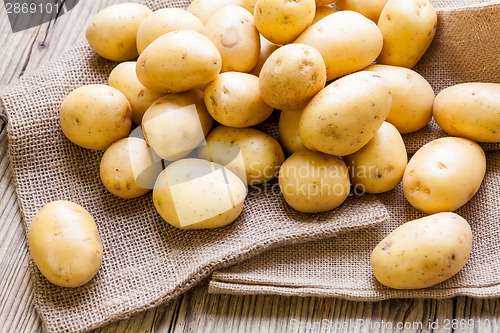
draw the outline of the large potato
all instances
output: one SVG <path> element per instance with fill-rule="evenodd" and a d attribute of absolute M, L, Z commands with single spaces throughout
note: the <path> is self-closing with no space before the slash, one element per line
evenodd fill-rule
<path fill-rule="evenodd" d="M 193 0 L 187 8 L 187 11 L 191 12 L 201 20 L 205 25 L 212 15 L 218 10 L 225 6 L 230 5 L 235 5 L 240 6 L 248 10 L 253 15 L 256 0 Z"/>
<path fill-rule="evenodd" d="M 378 21 L 378 26 L 383 35 L 384 43 L 382 51 L 377 59 L 377 63 L 410 68 L 416 65 L 430 45 L 435 35 L 437 22 L 437 15 L 433 6 L 429 0 L 389 0 L 383 10 Z"/>
<path fill-rule="evenodd" d="M 279 48 L 281 46 L 271 42 L 266 39 L 261 35 L 260 36 L 260 52 L 258 60 L 256 66 L 248 73 L 257 76 L 259 76 L 262 68 L 265 62 L 273 52 Z"/>
<path fill-rule="evenodd" d="M 147 7 L 139 4 L 131 3 L 124 3 L 107 7 L 94 16 L 87 28 L 86 33 L 87 40 L 95 52 L 104 58 L 115 61 L 124 61 L 133 59 L 139 55 L 137 49 L 136 42 L 137 34 L 139 27 L 145 18 L 153 12 Z"/>
<path fill-rule="evenodd" d="M 317 94 L 305 108 L 300 120 L 299 129 L 302 142 L 307 148 L 320 151 L 332 155 L 343 156 L 351 154 L 357 151 L 370 141 L 377 132 L 389 113 L 392 101 L 390 88 L 387 82 L 376 73 L 365 71 L 352 74 L 333 82 Z"/>
<path fill-rule="evenodd" d="M 296 110 L 294 111 L 282 111 L 280 115 L 279 123 L 278 127 L 280 144 L 287 153 L 291 154 L 300 150 L 307 149 L 302 143 L 300 136 L 299 127 L 300 120 L 303 110 Z"/>
<path fill-rule="evenodd" d="M 214 80 L 220 72 L 222 60 L 219 52 L 213 43 L 206 37 L 200 33 L 188 30 L 173 31 L 161 36 L 152 43 L 143 51 L 138 59 L 136 70 L 139 81 L 146 87 L 154 91 L 168 93 L 174 93 L 186 91 L 206 84 Z"/>
<path fill-rule="evenodd" d="M 177 161 L 169 165 L 158 177 L 153 192 L 153 201 L 156 209 L 163 219 L 171 225 L 178 228 L 187 229 L 216 228 L 228 225 L 238 217 L 242 211 L 247 191 L 245 184 L 232 172 L 220 165 L 205 160 L 189 158 Z"/>
<path fill-rule="evenodd" d="M 97 273 L 101 264 L 103 255 L 103 248 L 96 224 L 91 215 L 80 205 L 67 201 L 55 201 L 49 203 L 40 210 L 30 224 L 28 231 L 28 243 L 33 260 L 40 271 L 51 283 L 64 287 L 77 287 L 85 284 L 91 280 Z"/>
<path fill-rule="evenodd" d="M 69 140 L 78 145 L 87 149 L 102 150 L 106 149 L 110 144 L 128 135 L 131 128 L 131 118 L 132 114 L 130 105 L 126 97 L 118 90 L 109 86 L 100 84 L 93 84 L 80 87 L 71 92 L 62 103 L 60 111 L 60 120 L 62 131 Z"/>
<path fill-rule="evenodd" d="M 410 160 L 404 174 L 403 181 L 404 193 L 410 204 L 422 211 L 430 214 L 439 212 L 454 211 L 468 202 L 478 190 L 484 177 L 486 169 L 486 160 L 484 152 L 478 144 L 470 140 L 462 138 L 447 137 L 435 140 L 425 145 L 416 152 Z"/>
<path fill-rule="evenodd" d="M 350 10 L 358 12 L 376 23 L 378 22 L 381 13 L 384 7 L 388 0 L 334 0 L 335 5 L 338 10 Z"/>
<path fill-rule="evenodd" d="M 323 88 L 326 82 L 326 75 L 325 64 L 320 53 L 311 46 L 300 44 L 290 44 L 277 49 L 265 62 L 259 77 L 260 89 L 262 97 L 267 104 L 275 108 L 282 110 L 292 110 L 301 109 Z"/>
<path fill-rule="evenodd" d="M 465 137 L 480 142 L 500 142 L 500 84 L 496 83 L 464 83 L 447 88 L 441 91 L 435 99 L 433 112 L 434 118 L 440 127 L 448 133 L 455 136 Z"/>
<path fill-rule="evenodd" d="M 460 271 L 467 261 L 471 252 L 472 242 L 472 234 L 471 229 L 467 221 L 455 213 L 439 213 L 405 223 L 393 231 L 378 244 L 372 252 L 370 262 L 376 279 L 385 286 L 397 289 L 417 289 L 430 287 L 448 279 Z"/>
<path fill-rule="evenodd" d="M 382 49 L 383 41 L 382 34 L 375 23 L 358 13 L 351 11 L 340 11 L 327 16 L 305 30 L 294 42 L 301 43 L 309 45 L 317 49 L 323 57 L 326 67 L 328 81 L 338 77 L 360 70 L 369 65 L 376 59 Z"/>

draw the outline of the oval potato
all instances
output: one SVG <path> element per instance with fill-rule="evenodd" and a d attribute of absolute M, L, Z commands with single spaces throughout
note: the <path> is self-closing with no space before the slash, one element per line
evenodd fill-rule
<path fill-rule="evenodd" d="M 291 154 L 298 151 L 306 149 L 306 148 L 302 143 L 300 136 L 299 127 L 300 120 L 303 110 L 296 110 L 292 111 L 282 111 L 280 115 L 278 128 L 279 134 L 279 139 L 280 143 L 283 148 L 287 153 Z"/>

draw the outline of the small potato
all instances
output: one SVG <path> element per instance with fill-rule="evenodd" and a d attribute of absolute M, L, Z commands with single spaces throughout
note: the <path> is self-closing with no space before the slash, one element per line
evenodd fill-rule
<path fill-rule="evenodd" d="M 302 142 L 307 148 L 338 156 L 349 155 L 359 150 L 370 141 L 377 132 L 387 116 L 391 106 L 391 91 L 387 82 L 376 73 L 366 71 L 351 74 L 332 83 L 318 93 L 304 109 L 299 126 L 300 135 Z"/>
<path fill-rule="evenodd" d="M 385 286 L 396 289 L 417 289 L 430 287 L 449 279 L 460 271 L 469 258 L 472 246 L 472 234 L 470 226 L 466 220 L 454 213 L 440 213 L 408 222 L 400 226 L 393 231 L 378 244 L 372 252 L 370 262 L 376 279 Z"/>
<path fill-rule="evenodd" d="M 364 69 L 378 74 L 390 84 L 392 93 L 392 106 L 386 121 L 394 125 L 400 133 L 408 133 L 416 131 L 426 126 L 432 117 L 432 110 L 435 96 L 432 88 L 428 82 L 419 74 L 412 70 L 402 67 L 383 65 L 372 65 Z"/>
<path fill-rule="evenodd" d="M 218 10 L 225 6 L 230 5 L 235 5 L 240 6 L 248 10 L 253 15 L 256 0 L 193 0 L 187 8 L 187 12 L 188 11 L 192 13 L 196 16 L 205 24 L 206 24 L 212 15 Z"/>
<path fill-rule="evenodd" d="M 28 231 L 28 243 L 33 260 L 40 271 L 51 283 L 63 287 L 79 287 L 90 281 L 97 273 L 101 264 L 103 255 L 103 248 L 96 224 L 91 215 L 80 205 L 67 201 L 55 201 L 49 203 L 40 210 L 30 224 Z"/>
<path fill-rule="evenodd" d="M 150 106 L 158 99 L 165 94 L 156 92 L 155 92 L 143 86 L 138 79 L 136 73 L 136 62 L 123 62 L 116 66 L 109 75 L 108 85 L 118 90 L 123 93 L 129 102 L 132 109 L 132 121 L 137 124 L 141 124 L 143 115 Z"/>
<path fill-rule="evenodd" d="M 428 0 L 389 0 L 385 6 L 380 16 L 378 23 L 378 27 L 382 33 L 384 42 L 383 48 L 377 60 L 377 64 L 383 64 L 411 68 L 417 64 L 430 45 L 435 35 L 437 23 L 437 15 L 432 3 Z"/>
<path fill-rule="evenodd" d="M 335 5 L 338 10 L 351 10 L 359 13 L 376 23 L 378 22 L 381 13 L 384 7 L 388 0 L 334 0 Z"/>
<path fill-rule="evenodd" d="M 112 144 L 105 152 L 101 160 L 100 169 L 100 176 L 104 185 L 109 192 L 121 198 L 129 199 L 139 197 L 149 192 L 153 187 L 158 175 L 163 169 L 161 164 L 161 160 L 147 145 L 145 140 L 134 137 L 129 137 L 120 140 Z"/>
<path fill-rule="evenodd" d="M 130 105 L 126 97 L 118 90 L 109 86 L 100 84 L 86 85 L 76 89 L 69 94 L 64 100 L 61 106 L 60 113 L 60 120 L 62 131 L 69 140 L 78 145 L 87 149 L 102 150 L 106 149 L 110 144 L 128 135 L 131 128 L 131 118 L 132 114 Z"/>
<path fill-rule="evenodd" d="M 282 193 L 286 201 L 292 208 L 305 213 L 317 213 L 331 210 L 341 205 L 347 198 L 350 192 L 350 185 L 349 174 L 346 164 L 338 157 L 329 155 L 318 152 L 304 150 L 296 152 L 283 163 L 279 173 L 279 185 Z"/>
<path fill-rule="evenodd" d="M 205 88 L 204 100 L 208 111 L 214 119 L 223 125 L 227 126 L 240 128 L 254 126 L 266 120 L 273 112 L 273 108 L 265 103 L 261 97 L 258 77 L 250 74 L 235 72 L 229 72 L 221 74 L 211 83 Z"/>
<path fill-rule="evenodd" d="M 203 30 L 203 34 L 209 38 L 219 51 L 222 59 L 222 72 L 234 71 L 245 72 L 251 71 L 256 65 L 258 61 L 260 52 L 260 37 L 254 23 L 254 19 L 251 13 L 239 6 L 233 5 L 229 5 L 218 10 L 208 21 Z"/>
<path fill-rule="evenodd" d="M 167 166 L 157 179 L 153 193 L 153 201 L 156 209 L 163 219 L 172 226 L 182 229 L 216 228 L 225 226 L 233 222 L 242 212 L 247 191 L 245 184 L 232 172 L 220 165 L 205 160 L 189 158 L 177 161 Z"/>
<path fill-rule="evenodd" d="M 255 76 L 259 76 L 262 68 L 265 62 L 273 52 L 279 48 L 281 46 L 271 42 L 266 39 L 261 35 L 260 36 L 260 51 L 259 58 L 257 64 L 249 73 L 255 75 Z"/>
<path fill-rule="evenodd" d="M 334 8 L 326 6 L 321 6 L 323 7 L 318 7 L 316 10 L 314 18 L 311 24 L 312 25 L 329 15 L 335 13 L 336 11 Z"/>
<path fill-rule="evenodd" d="M 396 128 L 388 122 L 384 122 L 373 138 L 362 148 L 353 154 L 343 157 L 344 161 L 350 169 L 351 179 L 354 185 L 364 192 L 376 194 L 386 192 L 392 190 L 401 182 L 407 163 L 407 152 L 402 137 Z"/>
<path fill-rule="evenodd" d="M 146 87 L 154 91 L 166 93 L 176 93 L 186 91 L 204 85 L 214 80 L 220 72 L 222 62 L 220 54 L 214 44 L 206 37 L 200 33 L 188 30 L 173 31 L 161 36 L 148 46 L 142 53 L 138 59 L 136 70 L 137 76 L 140 82 Z"/>
<path fill-rule="evenodd" d="M 286 0 L 257 0 L 254 11 L 255 24 L 260 33 L 267 39 L 272 42 L 278 44 L 285 44 L 293 42 L 311 23 L 315 17 L 316 4 L 314 0 L 296 0 L 292 1 Z"/>
<path fill-rule="evenodd" d="M 267 104 L 275 108 L 282 110 L 292 110 L 303 109 L 307 104 L 320 90 L 324 88 L 326 81 L 326 73 L 324 61 L 320 53 L 311 46 L 300 44 L 291 44 L 282 47 L 275 51 L 266 61 L 262 69 L 259 77 L 260 89 L 262 97 Z"/>
<path fill-rule="evenodd" d="M 203 101 L 203 93 L 198 90 L 192 90 L 187 92 L 175 94 L 169 94 L 156 101 L 147 111 L 144 115 L 142 123 L 142 130 L 147 143 L 162 158 L 166 160 L 173 161 L 185 157 L 194 149 L 199 145 L 208 133 L 213 125 L 213 119 L 208 112 Z"/>
<path fill-rule="evenodd" d="M 148 7 L 138 4 L 132 3 L 124 3 L 107 7 L 95 15 L 86 30 L 86 37 L 88 42 L 95 52 L 104 58 L 115 61 L 126 61 L 135 58 L 139 55 L 137 49 L 136 42 L 137 34 L 139 27 L 145 18 L 149 16 L 152 12 Z"/>
<path fill-rule="evenodd" d="M 291 154 L 298 151 L 306 149 L 301 140 L 299 130 L 299 126 L 300 120 L 303 110 L 297 110 L 295 111 L 282 111 L 280 116 L 278 129 L 279 131 L 279 137 L 280 143 L 283 148 L 287 153 Z"/>
<path fill-rule="evenodd" d="M 202 33 L 204 25 L 198 18 L 191 13 L 183 9 L 177 8 L 163 8 L 154 12 L 145 19 L 140 26 L 137 33 L 137 48 L 139 55 L 155 40 L 166 33 L 177 30 L 191 30 Z"/>
<path fill-rule="evenodd" d="M 403 181 L 404 194 L 411 205 L 424 212 L 430 214 L 441 212 L 454 211 L 468 202 L 478 190 L 484 177 L 486 169 L 486 160 L 484 152 L 478 144 L 468 139 L 451 137 L 447 137 L 432 141 L 419 149 L 410 160 L 404 174 Z"/>
<path fill-rule="evenodd" d="M 468 138 L 478 142 L 500 142 L 500 83 L 465 83 L 446 88 L 441 91 L 435 99 L 433 112 L 435 121 L 443 130 L 452 135 Z"/>

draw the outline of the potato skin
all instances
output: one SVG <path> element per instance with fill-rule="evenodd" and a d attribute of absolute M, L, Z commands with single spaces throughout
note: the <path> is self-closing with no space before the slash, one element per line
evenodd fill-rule
<path fill-rule="evenodd" d="M 316 9 L 315 15 L 313 20 L 311 23 L 311 25 L 315 24 L 315 23 L 329 15 L 335 13 L 337 10 L 331 7 L 325 6 L 321 6 Z"/>
<path fill-rule="evenodd" d="M 266 39 L 261 35 L 260 36 L 260 51 L 259 58 L 256 65 L 249 73 L 254 75 L 258 77 L 265 62 L 274 51 L 278 49 L 282 45 L 275 44 L 271 42 Z"/>
<path fill-rule="evenodd" d="M 279 135 L 279 141 L 285 152 L 291 154 L 307 148 L 302 144 L 300 136 L 299 127 L 300 120 L 303 110 L 296 110 L 294 111 L 282 111 L 280 115 L 279 123 L 278 127 Z"/>
<path fill-rule="evenodd" d="M 187 10 L 196 16 L 201 20 L 203 24 L 206 24 L 212 15 L 218 10 L 225 6 L 230 5 L 235 5 L 240 6 L 248 10 L 253 15 L 256 0 L 193 0 L 187 8 Z"/>
<path fill-rule="evenodd" d="M 468 202 L 478 190 L 486 172 L 486 160 L 484 152 L 478 144 L 468 139 L 452 137 L 448 137 L 435 140 L 423 146 L 413 155 L 408 164 L 403 177 L 403 187 L 405 196 L 411 205 L 420 210 L 429 214 L 440 212 L 454 211 Z"/>
<path fill-rule="evenodd" d="M 446 88 L 441 91 L 436 98 L 433 111 L 434 119 L 441 128 L 451 135 L 468 138 L 478 142 L 500 142 L 500 84 L 496 83 L 465 83 Z"/>
<path fill-rule="evenodd" d="M 350 10 L 355 11 L 361 14 L 376 23 L 378 22 L 381 13 L 388 0 L 334 0 L 335 5 L 338 10 Z"/>
<path fill-rule="evenodd" d="M 370 263 L 377 280 L 385 286 L 396 289 L 417 289 L 430 287 L 448 279 L 460 271 L 469 258 L 472 246 L 472 234 L 470 226 L 466 220 L 454 213 L 439 213 L 405 223 L 393 231 L 376 246 L 371 255 Z"/>
<path fill-rule="evenodd" d="M 40 210 L 30 224 L 28 231 L 28 241 L 31 254 L 36 265 L 42 274 L 53 284 L 64 287 L 77 287 L 85 284 L 91 280 L 97 273 L 101 264 L 103 255 L 103 248 L 96 224 L 91 215 L 80 205 L 67 201 L 55 201 L 49 203 Z"/>

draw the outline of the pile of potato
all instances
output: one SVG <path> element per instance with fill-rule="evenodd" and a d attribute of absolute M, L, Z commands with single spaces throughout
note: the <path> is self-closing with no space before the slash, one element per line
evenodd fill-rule
<path fill-rule="evenodd" d="M 447 88 L 436 97 L 426 78 L 411 70 L 428 48 L 436 31 L 437 14 L 429 0 L 194 0 L 187 9 L 167 8 L 153 12 L 143 5 L 128 3 L 108 7 L 94 16 L 87 29 L 87 40 L 95 52 L 107 59 L 120 62 L 110 74 L 108 85 L 86 85 L 71 92 L 62 103 L 60 117 L 62 132 L 74 143 L 85 148 L 104 151 L 99 174 L 104 185 L 113 195 L 128 199 L 144 195 L 152 189 L 154 205 L 163 219 L 177 228 L 192 229 L 222 227 L 234 221 L 242 211 L 248 186 L 257 186 L 277 177 L 283 197 L 292 208 L 305 213 L 325 212 L 340 206 L 353 191 L 377 194 L 393 190 L 402 180 L 405 196 L 414 207 L 432 215 L 400 226 L 379 244 L 372 254 L 371 263 L 377 280 L 392 288 L 424 288 L 445 280 L 460 270 L 471 252 L 471 229 L 466 221 L 452 212 L 467 203 L 478 190 L 485 174 L 486 162 L 483 150 L 476 142 L 500 142 L 500 84 L 469 83 Z M 77 286 L 89 281 L 101 263 L 97 251 L 100 241 L 84 247 L 74 238 L 75 253 L 95 251 L 95 256 L 52 255 L 72 232 L 67 222 L 53 225 L 54 232 L 63 234 L 44 244 L 35 239 L 49 236 L 35 233 L 52 209 L 57 218 L 94 229 L 96 222 L 72 217 L 62 202 L 42 210 L 32 223 L 29 238 L 34 259 L 43 274 L 58 285 Z M 423 146 L 409 161 L 401 134 L 414 132 L 426 126 L 433 115 L 437 123 L 454 137 L 439 139 Z M 270 136 L 252 127 L 265 121 L 275 109 L 281 110 L 278 142 Z M 88 267 L 87 275 L 81 274 L 75 267 Z M 324 6 L 333 2 L 340 11 Z"/>

